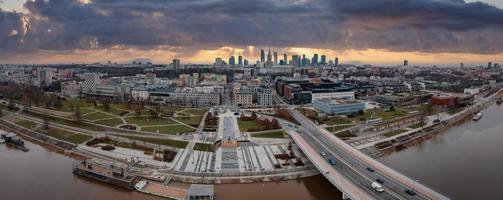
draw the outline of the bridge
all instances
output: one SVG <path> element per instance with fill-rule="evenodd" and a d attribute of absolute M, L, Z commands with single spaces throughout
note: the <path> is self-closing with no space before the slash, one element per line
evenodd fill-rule
<path fill-rule="evenodd" d="M 424 199 L 441 200 L 449 198 L 417 182 L 386 166 L 362 153 L 324 129 L 318 126 L 298 112 L 293 109 L 289 109 L 291 115 L 302 125 L 296 126 L 282 122 L 286 130 L 300 148 L 323 175 L 336 187 L 343 193 L 343 198 L 356 200 L 363 199 Z M 376 181 L 376 179 L 380 179 L 385 190 L 379 193 L 371 188 L 371 183 Z"/>

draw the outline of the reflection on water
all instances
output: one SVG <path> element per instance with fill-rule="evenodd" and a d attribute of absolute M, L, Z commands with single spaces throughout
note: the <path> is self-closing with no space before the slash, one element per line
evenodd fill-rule
<path fill-rule="evenodd" d="M 133 200 L 156 199 L 162 199 L 159 198 L 110 186 L 106 184 L 85 178 L 74 176 L 71 172 L 75 160 L 32 143 L 26 142 L 30 151 L 26 153 L 13 148 L 9 148 L 4 144 L 0 144 L 0 199 L 24 200 L 39 199 L 64 200 L 71 198 L 72 200 L 119 199 Z M 342 194 L 321 176 L 317 176 L 304 179 L 280 182 L 261 183 L 251 184 L 234 184 L 216 185 L 216 196 L 219 200 L 250 199 L 279 199 L 304 200 L 311 199 L 315 200 L 330 199 L 340 199 Z"/>
<path fill-rule="evenodd" d="M 493 105 L 483 112 L 483 118 L 477 122 L 469 121 L 461 125 L 454 127 L 432 139 L 425 142 L 418 146 L 378 159 L 383 163 L 410 177 L 419 181 L 448 196 L 455 199 L 501 199 L 501 195 L 499 191 L 503 186 L 503 155 L 503 107 L 497 105 Z"/>

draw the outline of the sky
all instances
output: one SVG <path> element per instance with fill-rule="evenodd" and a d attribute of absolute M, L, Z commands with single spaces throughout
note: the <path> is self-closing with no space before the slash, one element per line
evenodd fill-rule
<path fill-rule="evenodd" d="M 484 65 L 488 62 L 503 63 L 503 1 L 497 0 L 345 0 L 115 0 L 0 0 L 0 63 L 19 63 L 39 64 L 113 62 L 124 63 L 136 58 L 150 58 L 156 63 L 170 63 L 172 59 L 179 58 L 185 63 L 213 63 L 216 56 L 226 59 L 231 55 L 242 55 L 253 63 L 258 59 L 260 48 L 271 49 L 281 54 L 303 54 L 310 57 L 315 53 L 324 54 L 332 61 L 337 56 L 341 63 L 382 65 L 398 65 L 406 59 L 413 65 L 459 66 L 460 62 L 470 65 Z"/>

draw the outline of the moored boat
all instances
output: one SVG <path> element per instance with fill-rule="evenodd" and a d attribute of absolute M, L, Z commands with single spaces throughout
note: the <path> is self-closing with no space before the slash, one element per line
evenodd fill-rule
<path fill-rule="evenodd" d="M 481 119 L 482 115 L 481 111 L 480 113 L 479 111 L 477 114 L 473 116 L 472 120 L 477 121 Z"/>
<path fill-rule="evenodd" d="M 5 132 L 1 134 L 0 138 L 4 140 L 5 143 L 14 147 L 21 150 L 26 152 L 30 150 L 29 149 L 25 147 L 24 141 L 18 136 L 16 134 L 12 133 L 5 133 Z"/>

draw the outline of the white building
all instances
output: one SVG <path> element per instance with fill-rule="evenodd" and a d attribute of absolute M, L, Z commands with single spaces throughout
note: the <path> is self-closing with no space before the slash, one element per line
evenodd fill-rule
<path fill-rule="evenodd" d="M 133 100 L 136 101 L 147 101 L 149 98 L 149 92 L 143 87 L 136 87 L 131 90 L 131 95 Z"/>
<path fill-rule="evenodd" d="M 353 101 L 355 100 L 355 92 L 353 91 L 350 91 L 346 92 L 338 92 L 320 93 L 313 93 L 312 96 L 312 101 L 314 101 L 316 99 L 327 99 L 325 98 L 334 99 L 343 99 Z"/>
<path fill-rule="evenodd" d="M 62 82 L 61 85 L 61 91 L 62 95 L 67 96 L 72 98 L 77 97 L 80 95 L 82 84 L 81 82 L 73 81 L 70 81 L 66 82 Z"/>
<path fill-rule="evenodd" d="M 96 86 L 100 83 L 100 78 L 98 73 L 86 73 L 82 75 L 84 80 L 82 84 L 82 92 L 86 94 L 95 94 L 96 90 Z"/>

